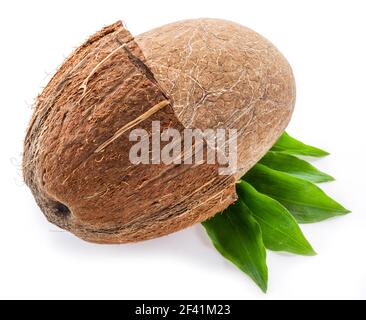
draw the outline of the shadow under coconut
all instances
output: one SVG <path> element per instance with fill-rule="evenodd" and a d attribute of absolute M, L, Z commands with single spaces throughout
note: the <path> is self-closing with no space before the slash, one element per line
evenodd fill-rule
<path fill-rule="evenodd" d="M 138 243 L 114 245 L 105 245 L 89 243 L 80 239 L 68 232 L 49 224 L 48 234 L 49 232 L 48 240 L 55 250 L 73 257 L 81 257 L 93 260 L 96 259 L 120 260 L 137 258 L 141 259 L 146 257 L 147 264 L 149 259 L 159 257 L 170 259 L 173 261 L 179 260 L 190 261 L 195 265 L 199 264 L 205 267 L 214 265 L 217 261 L 210 258 L 211 256 L 210 251 L 213 247 L 205 232 L 204 228 L 199 224 L 184 230 L 162 237 Z"/>

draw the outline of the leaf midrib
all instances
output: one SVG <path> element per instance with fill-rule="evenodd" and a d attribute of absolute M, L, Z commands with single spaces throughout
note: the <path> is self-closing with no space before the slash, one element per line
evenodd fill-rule
<path fill-rule="evenodd" d="M 241 234 L 239 230 L 237 225 L 233 222 L 231 217 L 229 213 L 228 215 L 228 218 L 230 223 L 233 227 L 240 238 L 241 236 Z M 244 249 L 247 253 L 250 258 L 251 264 L 255 266 L 255 261 L 252 255 L 248 249 L 244 246 Z M 264 283 L 266 282 L 265 280 L 262 276 L 257 270 L 257 268 L 254 268 L 255 272 L 254 272 Z"/>
<path fill-rule="evenodd" d="M 299 202 L 292 200 L 282 198 L 272 194 L 269 195 L 277 199 L 288 202 L 293 204 L 302 205 L 306 207 L 318 209 L 322 209 L 324 210 L 342 213 L 345 211 L 338 209 L 334 209 L 330 207 L 317 206 L 304 203 Z"/>
<path fill-rule="evenodd" d="M 289 238 L 299 245 L 302 248 L 308 250 L 306 249 L 310 249 L 306 246 L 305 246 L 299 242 L 294 238 L 290 235 L 288 235 L 279 229 L 271 227 L 271 225 L 264 220 L 264 219 L 257 215 L 253 213 L 255 215 L 256 219 L 261 220 L 263 223 L 264 224 L 275 230 L 276 230 L 281 234 Z"/>

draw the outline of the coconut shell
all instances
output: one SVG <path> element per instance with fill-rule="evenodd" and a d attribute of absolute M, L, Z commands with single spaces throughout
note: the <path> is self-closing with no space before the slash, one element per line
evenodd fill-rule
<path fill-rule="evenodd" d="M 256 163 L 271 147 L 287 126 L 293 110 L 295 99 L 295 86 L 291 68 L 285 59 L 273 45 L 253 31 L 237 24 L 220 20 L 201 19 L 178 22 L 155 29 L 134 38 L 120 22 L 107 27 L 91 37 L 66 60 L 38 98 L 25 141 L 23 167 L 25 182 L 30 188 L 38 204 L 49 221 L 87 241 L 99 243 L 124 243 L 145 240 L 169 234 L 205 220 L 229 206 L 237 199 L 235 188 L 236 181 Z M 129 160 L 129 151 L 135 142 L 129 142 L 130 131 L 138 127 L 152 134 L 151 121 L 160 121 L 161 129 L 174 128 L 181 132 L 186 128 L 210 129 L 221 128 L 238 130 L 238 169 L 230 175 L 219 175 L 218 164 L 175 164 L 133 165 Z M 207 151 L 208 145 L 204 144 L 202 148 Z"/>

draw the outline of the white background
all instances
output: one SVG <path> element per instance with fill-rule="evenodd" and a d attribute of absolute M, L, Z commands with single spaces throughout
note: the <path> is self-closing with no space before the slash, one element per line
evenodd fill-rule
<path fill-rule="evenodd" d="M 366 23 L 366 1 L 270 1 L 212 1 L 141 1 L 65 1 L 0 1 L 0 41 L 1 135 L 0 184 L 1 198 L 0 227 L 0 298 L 77 298 L 164 299 L 168 298 L 207 299 L 366 299 L 366 186 L 365 161 Z M 23 137 L 32 111 L 31 106 L 35 97 L 64 58 L 87 37 L 105 25 L 123 19 L 134 35 L 166 23 L 182 19 L 210 17 L 232 20 L 252 28 L 272 41 L 285 55 L 293 67 L 297 82 L 298 94 L 297 107 L 288 132 L 299 139 L 330 151 L 332 156 L 315 162 L 319 167 L 337 178 L 336 182 L 323 186 L 329 194 L 353 211 L 351 215 L 317 224 L 303 226 L 303 230 L 319 255 L 311 258 L 273 253 L 268 254 L 269 278 L 269 291 L 265 296 L 248 278 L 220 256 L 213 248 L 200 225 L 160 239 L 134 245 L 106 246 L 88 244 L 47 223 L 22 181 L 20 168 Z"/>

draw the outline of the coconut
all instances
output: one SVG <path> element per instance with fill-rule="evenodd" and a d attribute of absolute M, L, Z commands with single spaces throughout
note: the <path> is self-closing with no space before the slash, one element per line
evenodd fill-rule
<path fill-rule="evenodd" d="M 39 206 L 49 221 L 87 241 L 99 243 L 123 243 L 140 241 L 166 235 L 206 220 L 236 201 L 235 183 L 269 150 L 285 129 L 290 119 L 295 104 L 295 84 L 291 68 L 281 53 L 268 41 L 254 31 L 232 22 L 212 19 L 199 19 L 177 22 L 149 31 L 134 38 L 121 22 L 109 26 L 92 36 L 65 61 L 38 98 L 25 140 L 23 169 L 25 181 L 30 188 Z M 132 164 L 129 153 L 135 143 L 129 138 L 132 130 L 139 128 L 153 135 L 152 123 L 159 121 L 161 130 L 173 128 L 182 134 L 186 129 L 235 129 L 237 133 L 237 165 L 235 170 L 225 175 L 219 174 L 219 164 L 206 161 L 199 163 L 148 163 Z M 211 145 L 205 142 L 201 147 L 205 156 Z"/>

